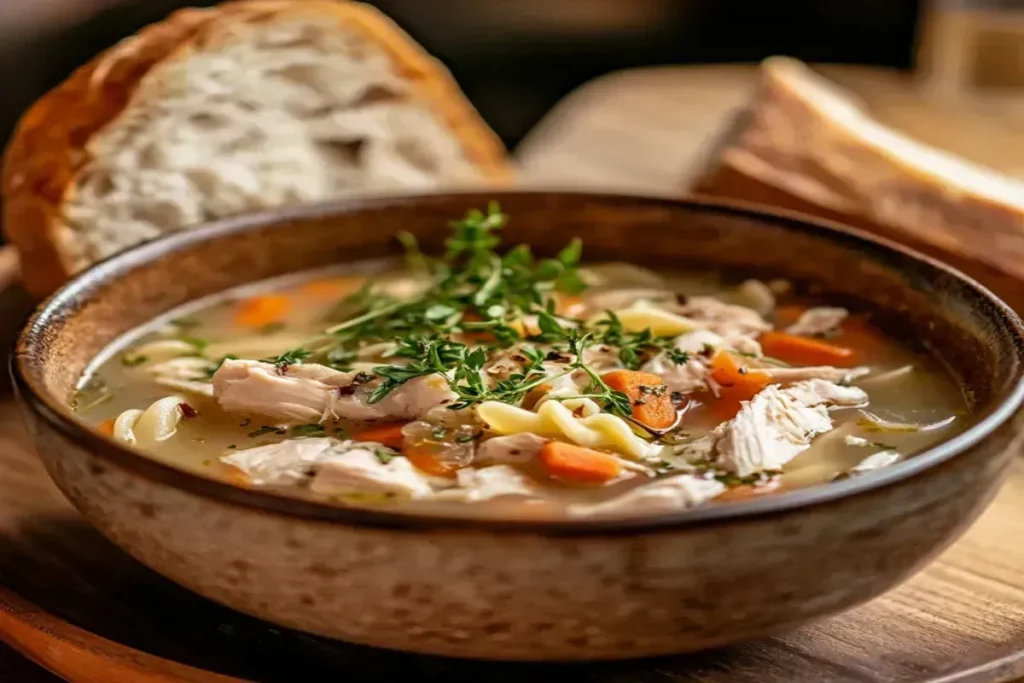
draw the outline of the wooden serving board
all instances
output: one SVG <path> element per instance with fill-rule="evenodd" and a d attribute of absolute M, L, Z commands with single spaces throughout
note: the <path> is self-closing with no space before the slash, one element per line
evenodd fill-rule
<path fill-rule="evenodd" d="M 89 683 L 210 683 L 242 679 L 262 682 L 435 680 L 504 682 L 577 680 L 595 683 L 665 681 L 765 683 L 890 681 L 995 683 L 1024 676 L 1024 546 L 1017 540 L 1024 531 L 1024 461 L 1014 468 L 1005 488 L 979 522 L 941 558 L 898 589 L 856 610 L 778 637 L 696 655 L 643 661 L 581 665 L 530 665 L 456 661 L 387 652 L 333 642 L 274 627 L 219 606 L 175 586 L 131 559 L 90 528 L 53 488 L 34 455 L 10 391 L 0 393 L 0 639 L 67 680 Z M 739 102 L 752 73 L 715 67 L 620 74 L 574 96 L 530 137 L 521 153 L 528 184 L 593 185 L 667 193 L 678 187 L 703 137 Z M 11 262 L 0 255 L 0 337 L 10 337 L 28 309 L 27 297 L 15 286 L 4 286 L 11 274 Z M 49 680 L 45 674 L 11 665 L 11 652 L 0 647 L 0 682 L 26 683 Z"/>

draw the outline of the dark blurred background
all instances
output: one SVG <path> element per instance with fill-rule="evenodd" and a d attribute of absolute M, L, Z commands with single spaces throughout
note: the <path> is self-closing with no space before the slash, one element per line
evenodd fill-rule
<path fill-rule="evenodd" d="M 475 105 L 510 148 L 560 99 L 583 82 L 610 71 L 642 65 L 756 61 L 773 54 L 787 54 L 812 62 L 854 63 L 910 68 L 921 0 L 377 0 L 373 2 L 448 66 Z M 210 5 L 214 2 L 169 0 L 0 0 L 0 139 L 6 141 L 19 115 L 29 104 L 102 49 L 180 7 Z"/>

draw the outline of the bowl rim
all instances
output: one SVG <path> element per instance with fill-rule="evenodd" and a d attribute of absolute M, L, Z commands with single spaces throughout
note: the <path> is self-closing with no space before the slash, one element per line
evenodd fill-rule
<path fill-rule="evenodd" d="M 401 530 L 451 530 L 522 533 L 547 536 L 607 535 L 647 532 L 752 519 L 833 502 L 901 482 L 944 463 L 982 442 L 1007 422 L 1024 406 L 1024 322 L 1011 308 L 983 285 L 951 266 L 897 243 L 830 220 L 742 201 L 618 192 L 521 188 L 368 196 L 241 214 L 154 239 L 104 259 L 76 275 L 38 305 L 19 332 L 8 365 L 19 399 L 59 434 L 99 457 L 144 478 L 224 503 L 306 519 Z M 197 243 L 286 222 L 439 200 L 499 200 L 508 196 L 572 197 L 612 204 L 634 203 L 678 208 L 783 224 L 786 229 L 821 233 L 871 256 L 894 256 L 905 261 L 917 261 L 940 273 L 952 276 L 990 304 L 995 319 L 1016 338 L 1018 352 L 1014 384 L 987 417 L 952 438 L 903 461 L 861 476 L 744 501 L 736 501 L 672 512 L 626 517 L 541 519 L 502 519 L 352 507 L 296 497 L 268 489 L 245 488 L 150 458 L 87 427 L 42 385 L 42 363 L 32 352 L 50 321 L 75 308 L 102 284 L 156 258 L 186 249 Z"/>

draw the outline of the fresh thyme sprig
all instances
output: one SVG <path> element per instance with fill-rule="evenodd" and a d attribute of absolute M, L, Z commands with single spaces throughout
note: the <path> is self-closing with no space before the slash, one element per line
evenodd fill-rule
<path fill-rule="evenodd" d="M 487 211 L 471 210 L 463 219 L 454 222 L 444 258 L 431 260 L 423 255 L 411 234 L 401 236 L 412 265 L 431 279 L 420 295 L 404 301 L 364 288 L 339 304 L 338 309 L 348 311 L 351 317 L 328 329 L 334 343 L 319 350 L 317 358 L 337 367 L 350 361 L 353 350 L 358 344 L 376 340 L 391 340 L 402 337 L 421 338 L 449 337 L 455 333 L 487 333 L 489 346 L 506 348 L 520 341 L 521 335 L 513 323 L 549 302 L 553 293 L 576 294 L 586 288 L 576 269 L 581 255 L 581 242 L 575 239 L 553 259 L 535 259 L 527 246 L 520 244 L 501 257 L 495 250 L 500 242 L 498 231 L 507 223 L 507 217 L 493 201 Z"/>
<path fill-rule="evenodd" d="M 689 353 L 675 348 L 672 337 L 656 337 L 649 328 L 636 333 L 626 332 L 621 322 L 615 313 L 609 310 L 605 312 L 605 317 L 595 322 L 595 337 L 598 343 L 619 348 L 619 359 L 627 369 L 636 370 L 645 362 L 658 353 L 665 352 L 671 362 L 677 365 L 685 364 L 689 359 Z"/>

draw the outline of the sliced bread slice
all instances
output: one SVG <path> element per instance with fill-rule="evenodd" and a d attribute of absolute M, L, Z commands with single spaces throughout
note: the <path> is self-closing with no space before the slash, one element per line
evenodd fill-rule
<path fill-rule="evenodd" d="M 327 199 L 354 193 L 500 183 L 510 178 L 511 168 L 501 143 L 466 100 L 448 72 L 387 19 L 368 5 L 340 0 L 241 0 L 212 8 L 182 10 L 104 52 L 35 104 L 22 118 L 5 153 L 2 184 L 5 234 L 20 252 L 24 282 L 34 294 L 46 294 L 78 270 L 141 241 L 238 212 Z"/>
<path fill-rule="evenodd" d="M 756 200 L 838 219 L 865 227 L 878 226 L 890 236 L 930 246 L 937 252 L 976 260 L 1019 278 L 1024 277 L 1024 183 L 919 142 L 875 121 L 853 98 L 803 64 L 789 58 L 772 58 L 763 63 L 759 92 L 717 147 L 694 192 Z"/>

